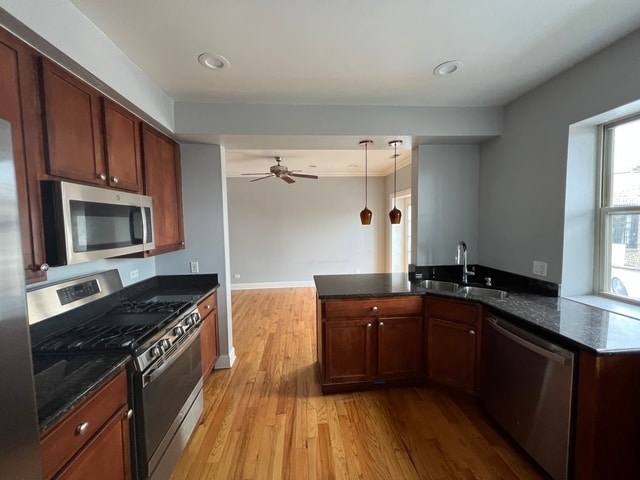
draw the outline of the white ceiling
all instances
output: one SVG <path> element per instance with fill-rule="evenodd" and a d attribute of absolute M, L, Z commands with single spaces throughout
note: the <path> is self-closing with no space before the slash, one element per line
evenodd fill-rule
<path fill-rule="evenodd" d="M 398 0 L 391 2 L 356 0 L 305 1 L 301 0 L 70 0 L 173 99 L 186 101 L 232 103 L 332 105 L 457 106 L 501 106 L 640 26 L 640 0 Z M 197 63 L 198 54 L 209 51 L 226 56 L 231 66 L 228 70 L 210 71 Z M 451 76 L 433 76 L 433 67 L 447 60 L 462 60 L 465 68 Z M 302 151 L 270 150 L 266 146 L 251 153 L 268 157 L 279 155 L 292 160 Z M 247 158 L 228 149 L 228 157 Z M 358 158 L 359 150 L 349 152 Z M 309 155 L 305 164 L 314 163 Z M 332 158 L 341 158 L 339 151 Z"/>

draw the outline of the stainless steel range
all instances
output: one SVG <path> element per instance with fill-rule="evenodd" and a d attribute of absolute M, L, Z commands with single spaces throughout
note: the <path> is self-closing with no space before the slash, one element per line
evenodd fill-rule
<path fill-rule="evenodd" d="M 29 318 L 31 325 L 44 320 L 63 326 L 45 335 L 33 335 L 33 356 L 41 355 L 128 352 L 133 356 L 133 365 L 130 369 L 130 401 L 134 411 L 133 440 L 137 478 L 159 480 L 168 479 L 203 410 L 200 337 L 201 320 L 191 296 L 171 295 L 159 295 L 139 301 L 120 301 L 119 293 L 123 288 L 116 269 L 105 273 L 75 279 L 28 292 Z"/>

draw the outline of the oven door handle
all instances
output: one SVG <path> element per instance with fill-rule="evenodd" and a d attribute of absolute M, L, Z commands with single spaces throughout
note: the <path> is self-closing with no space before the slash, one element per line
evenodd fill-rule
<path fill-rule="evenodd" d="M 196 332 L 192 333 L 185 343 L 181 344 L 178 349 L 174 352 L 168 360 L 159 367 L 153 370 L 147 374 L 143 375 L 143 388 L 150 384 L 176 361 L 180 355 L 192 345 L 199 337 L 201 323 L 193 327 L 197 328 Z"/>

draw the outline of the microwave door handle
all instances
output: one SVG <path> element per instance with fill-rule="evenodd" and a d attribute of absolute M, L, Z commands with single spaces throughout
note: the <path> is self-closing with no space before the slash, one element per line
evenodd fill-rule
<path fill-rule="evenodd" d="M 140 209 L 137 207 L 131 207 L 129 211 L 129 220 L 130 236 L 132 244 L 136 245 L 142 243 L 144 239 L 144 226 L 143 227 L 142 235 L 143 235 L 140 239 L 136 237 L 135 226 L 135 217 L 136 213 Z"/>
<path fill-rule="evenodd" d="M 140 208 L 140 212 L 142 224 L 142 242 L 140 242 L 144 245 L 148 243 L 149 241 L 148 229 L 146 213 L 144 208 L 146 207 L 142 206 Z"/>

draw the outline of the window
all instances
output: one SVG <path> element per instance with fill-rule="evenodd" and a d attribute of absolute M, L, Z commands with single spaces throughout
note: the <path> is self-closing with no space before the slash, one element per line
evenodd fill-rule
<path fill-rule="evenodd" d="M 599 275 L 598 290 L 600 294 L 610 295 L 640 303 L 640 254 L 638 233 L 640 220 L 640 116 L 603 126 L 603 147 L 601 204 L 599 210 Z"/>

